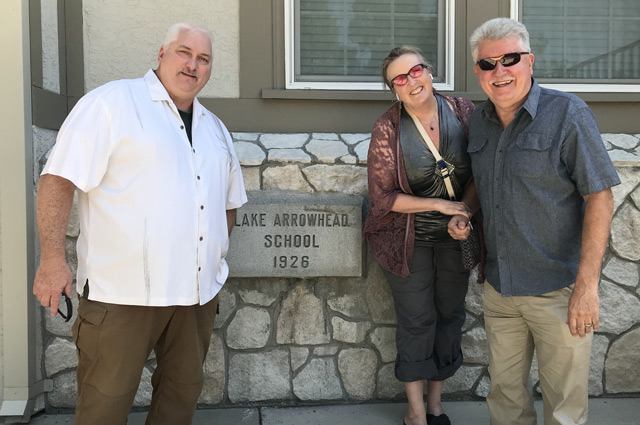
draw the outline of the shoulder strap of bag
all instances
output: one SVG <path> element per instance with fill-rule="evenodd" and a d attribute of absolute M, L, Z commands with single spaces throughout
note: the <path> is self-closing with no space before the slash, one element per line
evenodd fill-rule
<path fill-rule="evenodd" d="M 453 189 L 449 172 L 445 161 L 441 156 L 418 118 L 406 108 L 405 109 L 413 120 L 422 137 L 424 144 L 429 148 L 435 159 L 436 163 L 442 174 L 444 181 L 450 200 L 456 201 L 455 193 Z"/>

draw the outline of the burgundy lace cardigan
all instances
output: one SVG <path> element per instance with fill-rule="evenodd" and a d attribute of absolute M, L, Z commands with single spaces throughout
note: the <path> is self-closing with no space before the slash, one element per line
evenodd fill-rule
<path fill-rule="evenodd" d="M 363 227 L 363 237 L 367 240 L 373 255 L 381 266 L 392 273 L 404 277 L 409 277 L 409 262 L 413 255 L 414 243 L 414 213 L 394 213 L 391 209 L 399 193 L 412 194 L 406 175 L 399 139 L 401 103 L 397 102 L 375 122 L 372 132 L 367 161 L 370 208 Z M 469 116 L 475 107 L 468 99 L 437 94 L 444 97 L 451 106 L 461 123 L 465 133 L 468 134 L 467 124 Z"/>

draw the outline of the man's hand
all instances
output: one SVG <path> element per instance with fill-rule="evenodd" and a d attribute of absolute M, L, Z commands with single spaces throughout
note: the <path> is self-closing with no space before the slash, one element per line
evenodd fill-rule
<path fill-rule="evenodd" d="M 609 235 L 614 203 L 611 189 L 606 189 L 584 197 L 585 203 L 585 209 L 583 221 L 582 244 L 579 267 L 573 291 L 569 301 L 567 323 L 572 335 L 583 337 L 588 333 L 599 329 L 599 305 L 598 288 L 599 274 Z"/>
<path fill-rule="evenodd" d="M 55 175 L 46 174 L 40 177 L 36 205 L 36 214 L 38 231 L 40 239 L 41 256 L 40 263 L 34 282 L 33 293 L 44 307 L 51 307 L 51 315 L 56 316 L 61 295 L 63 290 L 71 299 L 71 275 L 65 259 L 65 240 L 67 225 L 72 204 L 75 187 L 71 181 Z"/>
<path fill-rule="evenodd" d="M 449 222 L 448 227 L 448 232 L 453 239 L 460 240 L 465 240 L 468 238 L 471 228 L 469 222 L 469 218 L 464 215 L 459 214 L 453 216 Z"/>
<path fill-rule="evenodd" d="M 570 332 L 574 336 L 579 336 L 583 338 L 592 331 L 597 331 L 599 328 L 599 298 L 597 290 L 597 285 L 576 285 L 569 300 L 567 324 L 569 325 Z"/>
<path fill-rule="evenodd" d="M 70 299 L 72 296 L 72 279 L 70 271 L 64 259 L 58 260 L 41 261 L 34 280 L 33 293 L 37 298 L 43 307 L 51 307 L 51 316 L 56 316 L 63 290 Z"/>

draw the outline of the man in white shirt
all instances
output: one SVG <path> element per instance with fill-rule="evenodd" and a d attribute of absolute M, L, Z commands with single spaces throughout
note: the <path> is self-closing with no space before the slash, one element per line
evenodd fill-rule
<path fill-rule="evenodd" d="M 65 260 L 65 234 L 74 192 L 78 188 L 81 232 L 77 244 L 78 262 L 77 283 L 80 300 L 73 336 L 78 352 L 76 424 L 126 424 L 145 362 L 153 349 L 158 363 L 152 377 L 153 393 L 147 424 L 190 424 L 203 382 L 202 366 L 209 346 L 217 304 L 217 295 L 229 274 L 225 258 L 237 208 L 247 201 L 239 163 L 229 133 L 221 121 L 198 102 L 196 96 L 210 78 L 213 46 L 211 34 L 205 26 L 179 23 L 170 28 L 158 55 L 158 69 L 148 71 L 143 78 L 110 82 L 84 95 L 65 121 L 40 179 L 36 210 L 42 257 L 32 290 L 40 302 L 55 316 L 62 292 L 71 297 L 71 275 Z"/>

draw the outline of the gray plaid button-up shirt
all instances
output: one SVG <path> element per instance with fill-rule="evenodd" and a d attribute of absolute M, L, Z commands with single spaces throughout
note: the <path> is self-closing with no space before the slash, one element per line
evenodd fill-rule
<path fill-rule="evenodd" d="M 575 95 L 542 88 L 533 80 L 533 85 L 525 102 L 516 113 L 514 120 L 503 130 L 493 104 L 488 101 L 479 106 L 470 117 L 468 150 L 472 161 L 472 168 L 483 212 L 487 255 L 486 274 L 488 282 L 504 296 L 518 296 L 539 295 L 557 290 L 574 283 L 579 264 L 584 206 L 583 196 L 599 192 L 621 182 L 602 141 L 594 115 L 585 103 Z"/>

